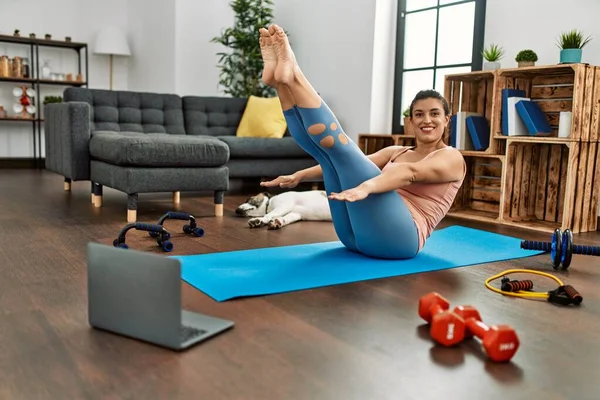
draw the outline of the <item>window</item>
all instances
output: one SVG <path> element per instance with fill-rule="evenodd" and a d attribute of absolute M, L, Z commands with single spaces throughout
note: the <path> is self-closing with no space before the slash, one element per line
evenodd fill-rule
<path fill-rule="evenodd" d="M 411 101 L 420 89 L 434 89 L 444 94 L 444 75 L 481 70 L 484 33 L 486 0 L 399 0 L 396 54 L 396 66 L 394 96 L 393 121 L 392 126 L 393 132 L 403 132 L 403 111 L 410 106 Z"/>

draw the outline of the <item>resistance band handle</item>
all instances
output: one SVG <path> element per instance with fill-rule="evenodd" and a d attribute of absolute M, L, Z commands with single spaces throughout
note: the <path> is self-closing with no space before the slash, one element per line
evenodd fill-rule
<path fill-rule="evenodd" d="M 582 296 L 580 294 L 574 287 L 570 285 L 566 285 L 565 284 L 564 289 L 568 297 L 572 300 L 574 304 L 579 305 L 583 300 Z"/>
<path fill-rule="evenodd" d="M 517 280 L 507 280 L 509 281 L 502 280 L 501 291 L 517 292 L 522 290 L 524 291 L 533 289 L 533 280 L 525 280 L 521 281 Z"/>
<path fill-rule="evenodd" d="M 572 248 L 572 253 L 575 254 L 585 255 L 600 256 L 600 246 L 578 245 L 573 245 Z"/>
<path fill-rule="evenodd" d="M 580 295 L 578 291 L 574 289 L 571 285 L 563 285 L 552 291 L 548 291 L 548 301 L 552 303 L 563 305 L 569 305 L 573 304 L 576 305 L 580 305 L 583 300 L 582 296 Z"/>

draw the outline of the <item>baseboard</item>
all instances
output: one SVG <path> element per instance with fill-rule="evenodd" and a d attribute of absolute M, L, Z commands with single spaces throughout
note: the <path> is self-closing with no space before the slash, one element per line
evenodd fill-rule
<path fill-rule="evenodd" d="M 5 169 L 32 169 L 43 168 L 45 164 L 45 159 L 21 158 L 0 158 L 0 168 Z"/>

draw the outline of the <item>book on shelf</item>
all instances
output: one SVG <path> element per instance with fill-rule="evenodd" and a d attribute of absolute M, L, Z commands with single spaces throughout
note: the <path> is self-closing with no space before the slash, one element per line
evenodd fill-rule
<path fill-rule="evenodd" d="M 506 111 L 508 127 L 507 134 L 509 136 L 529 136 L 529 132 L 526 125 L 522 119 L 519 115 L 517 109 L 516 104 L 522 101 L 530 101 L 530 98 L 524 97 L 518 97 L 509 97 L 507 100 L 507 106 Z"/>
<path fill-rule="evenodd" d="M 490 136 L 490 126 L 488 120 L 484 116 L 476 115 L 474 116 L 470 116 L 466 118 L 466 124 L 472 144 L 475 151 L 482 151 L 486 150 L 489 146 Z"/>
<path fill-rule="evenodd" d="M 522 121 L 530 135 L 541 135 L 546 136 L 552 133 L 552 129 L 544 112 L 542 111 L 537 102 L 529 100 L 523 100 L 516 102 L 515 107 L 519 117 Z"/>
<path fill-rule="evenodd" d="M 509 114 L 511 110 L 509 106 L 509 98 L 516 97 L 525 98 L 526 94 L 524 90 L 507 88 L 502 90 L 502 98 L 501 115 L 502 135 L 509 135 Z"/>

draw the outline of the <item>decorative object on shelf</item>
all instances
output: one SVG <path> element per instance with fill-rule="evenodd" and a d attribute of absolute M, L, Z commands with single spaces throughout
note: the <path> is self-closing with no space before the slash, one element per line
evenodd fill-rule
<path fill-rule="evenodd" d="M 560 64 L 571 63 L 580 63 L 582 58 L 582 50 L 585 45 L 591 41 L 591 36 L 584 37 L 583 32 L 575 29 L 561 33 L 559 37 L 557 45 L 560 49 Z"/>
<path fill-rule="evenodd" d="M 559 114 L 558 137 L 563 138 L 567 138 L 571 135 L 572 118 L 572 111 L 563 111 Z"/>
<path fill-rule="evenodd" d="M 43 102 L 44 105 L 51 103 L 62 103 L 63 99 L 62 96 L 45 96 Z"/>
<path fill-rule="evenodd" d="M 0 119 L 3 119 L 7 117 L 7 113 L 3 106 L 1 104 L 0 107 Z"/>
<path fill-rule="evenodd" d="M 223 87 L 224 93 L 236 97 L 248 97 L 252 95 L 259 97 L 272 97 L 275 93 L 274 89 L 264 84 L 261 78 L 262 70 L 262 60 L 259 42 L 259 28 L 269 26 L 273 18 L 273 0 L 232 0 L 230 5 L 235 15 L 235 26 L 224 29 L 220 36 L 214 37 L 210 42 L 220 44 L 230 49 L 230 52 L 218 52 L 219 60 L 220 77 L 219 84 Z"/>
<path fill-rule="evenodd" d="M 13 36 L 18 37 L 20 37 L 20 31 L 19 29 L 15 29 L 13 35 Z"/>
<path fill-rule="evenodd" d="M 66 42 L 70 43 L 72 40 L 73 39 L 69 36 L 66 36 L 65 39 Z"/>
<path fill-rule="evenodd" d="M 52 75 L 52 70 L 49 63 L 49 60 L 44 60 L 44 64 L 42 65 L 41 72 L 41 78 L 44 79 L 51 79 Z"/>
<path fill-rule="evenodd" d="M 495 70 L 501 67 L 500 61 L 504 55 L 504 49 L 498 45 L 493 43 L 483 50 L 482 54 L 483 58 L 487 61 L 483 63 L 483 70 Z"/>
<path fill-rule="evenodd" d="M 30 33 L 29 36 L 31 39 L 35 39 L 36 38 L 36 34 L 34 33 Z"/>
<path fill-rule="evenodd" d="M 47 33 L 46 35 L 45 33 L 45 38 L 46 40 L 50 40 L 52 39 L 52 35 Z"/>
<path fill-rule="evenodd" d="M 0 56 L 0 77 L 10 77 L 11 75 L 11 63 L 8 56 L 4 55 Z"/>
<path fill-rule="evenodd" d="M 81 73 L 79 73 L 76 78 L 76 81 L 79 82 L 83 82 L 83 77 Z"/>
<path fill-rule="evenodd" d="M 13 107 L 13 111 L 17 114 L 16 118 L 26 118 L 30 119 L 34 117 L 36 111 L 36 107 L 33 100 L 36 94 L 32 88 L 25 86 L 21 86 L 13 88 L 13 96 L 16 97 L 16 102 Z"/>
<path fill-rule="evenodd" d="M 27 58 L 23 58 L 22 61 L 22 74 L 23 78 L 27 78 L 27 79 L 31 78 L 30 67 L 29 59 Z"/>
<path fill-rule="evenodd" d="M 18 78 L 23 78 L 23 64 L 22 57 L 16 56 L 15 56 L 12 61 L 12 66 L 11 77 Z"/>
<path fill-rule="evenodd" d="M 113 90 L 113 56 L 130 56 L 131 54 L 127 39 L 125 35 L 121 29 L 115 26 L 107 26 L 98 33 L 96 37 L 93 49 L 94 54 L 109 55 L 109 74 L 110 90 Z"/>
<path fill-rule="evenodd" d="M 515 58 L 515 62 L 516 60 L 518 64 L 518 67 L 522 67 L 535 66 L 535 62 L 539 60 L 537 55 L 533 50 L 529 49 L 525 49 L 520 51 L 519 51 Z"/>

